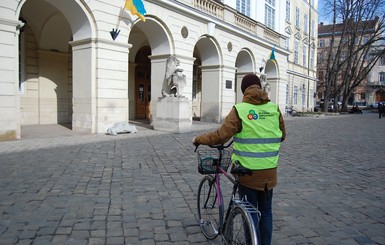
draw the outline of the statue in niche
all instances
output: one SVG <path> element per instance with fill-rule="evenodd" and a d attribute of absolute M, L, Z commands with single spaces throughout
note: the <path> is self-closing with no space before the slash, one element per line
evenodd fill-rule
<path fill-rule="evenodd" d="M 269 83 L 267 82 L 267 78 L 266 74 L 261 74 L 260 77 L 262 88 L 268 95 L 269 99 L 271 94 L 270 92 L 271 88 Z"/>
<path fill-rule="evenodd" d="M 161 92 L 163 97 L 167 97 L 171 96 L 176 97 L 182 97 L 181 92 L 186 84 L 186 77 L 183 73 L 183 69 L 179 68 L 180 62 L 176 57 L 174 54 L 167 59 L 166 66 L 165 78 L 163 83 L 162 90 Z"/>

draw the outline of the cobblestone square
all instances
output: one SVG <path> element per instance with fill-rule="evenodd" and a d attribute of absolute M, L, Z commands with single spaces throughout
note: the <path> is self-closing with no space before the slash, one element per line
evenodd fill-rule
<path fill-rule="evenodd" d="M 196 193 L 201 176 L 197 170 L 196 156 L 191 142 L 194 135 L 204 131 L 216 128 L 217 124 L 193 122 L 193 133 L 171 134 L 152 130 L 138 124 L 137 134 L 105 135 L 67 135 L 31 138 L 0 143 L 0 245 L 23 244 L 83 244 L 87 245 L 108 244 L 220 244 L 220 238 L 208 242 L 200 231 L 196 216 Z M 385 119 L 378 119 L 378 114 L 365 111 L 363 115 L 345 115 L 318 117 L 286 117 L 287 139 L 282 145 L 278 184 L 274 191 L 274 226 L 273 245 L 308 244 L 320 245 L 325 244 L 351 245 L 358 244 L 385 244 L 385 169 Z"/>

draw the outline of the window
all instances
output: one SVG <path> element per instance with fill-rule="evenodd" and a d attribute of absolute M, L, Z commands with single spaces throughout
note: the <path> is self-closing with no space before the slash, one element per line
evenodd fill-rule
<path fill-rule="evenodd" d="M 379 79 L 380 85 L 385 85 L 385 72 L 380 72 L 379 75 Z"/>
<path fill-rule="evenodd" d="M 360 94 L 360 98 L 361 100 L 365 100 L 365 92 L 361 92 Z"/>
<path fill-rule="evenodd" d="M 288 51 L 290 47 L 290 33 L 286 32 L 287 38 L 285 40 L 285 47 Z"/>
<path fill-rule="evenodd" d="M 325 47 L 325 40 L 321 39 L 320 41 L 319 39 L 319 48 L 321 48 Z"/>
<path fill-rule="evenodd" d="M 296 9 L 296 20 L 295 18 L 296 27 L 299 28 L 300 24 L 300 11 L 298 7 Z"/>
<path fill-rule="evenodd" d="M 299 41 L 297 40 L 295 40 L 294 55 L 294 62 L 295 64 L 299 64 L 299 56 L 298 58 L 299 54 Z"/>
<path fill-rule="evenodd" d="M 308 16 L 306 13 L 304 16 L 304 33 L 308 33 Z"/>
<path fill-rule="evenodd" d="M 307 67 L 307 56 L 308 48 L 305 44 L 303 47 L 303 66 L 306 67 Z"/>
<path fill-rule="evenodd" d="M 265 9 L 265 25 L 269 28 L 274 30 L 275 28 L 275 1 L 273 0 L 266 0 Z"/>
<path fill-rule="evenodd" d="M 289 99 L 289 84 L 287 84 L 286 87 L 286 105 L 288 105 Z"/>
<path fill-rule="evenodd" d="M 381 66 L 385 66 L 385 55 L 380 58 L 380 61 L 379 65 Z"/>
<path fill-rule="evenodd" d="M 250 0 L 237 0 L 236 4 L 236 8 L 237 10 L 238 11 L 243 14 L 247 16 L 250 16 Z"/>
<path fill-rule="evenodd" d="M 298 86 L 294 86 L 293 93 L 293 104 L 296 105 L 298 104 Z"/>
<path fill-rule="evenodd" d="M 312 46 L 310 49 L 310 68 L 313 69 L 314 69 L 314 65 L 315 67 L 314 62 L 314 49 Z"/>
<path fill-rule="evenodd" d="M 286 0 L 286 20 L 289 21 L 290 21 L 290 0 Z"/>
<path fill-rule="evenodd" d="M 314 39 L 315 35 L 315 22 L 313 19 L 311 22 L 311 37 L 313 37 Z"/>

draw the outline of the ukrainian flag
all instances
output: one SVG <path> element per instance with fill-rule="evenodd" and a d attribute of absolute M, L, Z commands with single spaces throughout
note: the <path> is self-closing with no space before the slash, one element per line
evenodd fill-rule
<path fill-rule="evenodd" d="M 275 60 L 275 47 L 273 47 L 271 52 L 269 60 Z"/>
<path fill-rule="evenodd" d="M 137 16 L 143 21 L 145 21 L 145 17 L 146 11 L 143 3 L 142 0 L 125 0 L 125 3 L 124 8 L 130 11 L 132 15 L 136 15 Z"/>

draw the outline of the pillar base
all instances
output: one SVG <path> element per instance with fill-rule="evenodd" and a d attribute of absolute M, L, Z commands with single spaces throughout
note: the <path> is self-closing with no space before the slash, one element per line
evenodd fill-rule
<path fill-rule="evenodd" d="M 191 102 L 185 97 L 165 97 L 163 98 L 158 98 L 157 106 L 156 117 L 153 123 L 154 129 L 155 130 L 163 131 L 173 133 L 186 133 L 191 131 L 192 122 L 191 109 Z"/>

